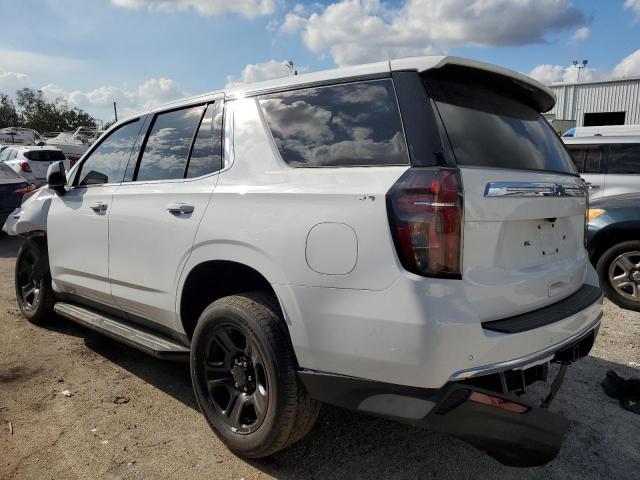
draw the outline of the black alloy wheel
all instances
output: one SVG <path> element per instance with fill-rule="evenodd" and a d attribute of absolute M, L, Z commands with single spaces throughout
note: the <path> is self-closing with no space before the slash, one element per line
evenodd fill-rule
<path fill-rule="evenodd" d="M 213 420 L 217 428 L 226 428 L 235 433 L 246 434 L 254 432 L 261 424 L 265 417 L 268 406 L 268 383 L 265 372 L 264 360 L 259 347 L 248 333 L 231 324 L 220 324 L 212 333 L 208 340 L 207 351 L 204 361 L 204 368 L 209 394 L 209 401 L 218 414 Z"/>
<path fill-rule="evenodd" d="M 24 317 L 33 323 L 40 323 L 54 317 L 53 309 L 55 298 L 51 284 L 46 240 L 41 237 L 34 237 L 24 241 L 17 255 L 15 271 L 15 288 L 17 303 Z"/>

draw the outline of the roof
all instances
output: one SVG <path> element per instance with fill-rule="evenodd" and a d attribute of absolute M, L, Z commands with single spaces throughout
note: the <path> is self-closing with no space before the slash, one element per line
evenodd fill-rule
<path fill-rule="evenodd" d="M 7 145 L 7 148 L 11 148 L 22 151 L 41 150 L 47 150 L 56 151 L 60 150 L 58 147 L 49 145 L 23 145 L 18 144 L 14 145 Z"/>
<path fill-rule="evenodd" d="M 592 136 L 572 137 L 561 137 L 565 144 L 570 145 L 584 145 L 603 144 L 616 143 L 614 144 L 623 143 L 640 143 L 640 135 L 611 136 L 599 135 Z"/>
<path fill-rule="evenodd" d="M 483 70 L 514 79 L 539 92 L 540 110 L 545 111 L 553 107 L 555 103 L 555 95 L 551 89 L 530 77 L 518 72 L 497 66 L 473 60 L 452 56 L 422 56 L 420 57 L 405 58 L 303 74 L 283 77 L 255 83 L 235 85 L 225 89 L 211 92 L 157 106 L 130 116 L 123 120 L 132 119 L 144 113 L 151 113 L 173 107 L 187 105 L 200 101 L 207 101 L 220 97 L 237 98 L 277 89 L 327 82 L 333 80 L 363 77 L 395 71 L 404 71 L 411 70 L 419 72 L 441 68 L 447 65 L 455 65 Z"/>

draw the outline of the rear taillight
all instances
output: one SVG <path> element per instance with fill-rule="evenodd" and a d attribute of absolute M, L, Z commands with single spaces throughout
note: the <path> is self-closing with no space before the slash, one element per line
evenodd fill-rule
<path fill-rule="evenodd" d="M 19 164 L 21 171 L 31 173 L 32 171 L 30 166 L 28 162 L 23 161 L 22 160 Z"/>
<path fill-rule="evenodd" d="M 29 193 L 35 189 L 36 187 L 35 185 L 31 184 L 30 184 L 26 186 L 18 189 L 14 191 L 16 193 L 23 196 Z"/>
<path fill-rule="evenodd" d="M 387 205 L 392 232 L 399 257 L 404 267 L 417 275 L 453 278 L 461 278 L 461 270 L 462 186 L 458 170 L 442 168 L 411 168 L 396 182 L 387 195 Z"/>

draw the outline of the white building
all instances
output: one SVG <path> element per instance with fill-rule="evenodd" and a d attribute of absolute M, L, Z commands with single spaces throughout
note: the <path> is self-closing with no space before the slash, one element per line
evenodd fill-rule
<path fill-rule="evenodd" d="M 576 126 L 623 125 L 640 124 L 640 77 L 629 77 L 604 81 L 573 83 L 561 83 L 549 85 L 558 99 L 554 108 L 545 114 L 555 127 L 564 129 Z"/>

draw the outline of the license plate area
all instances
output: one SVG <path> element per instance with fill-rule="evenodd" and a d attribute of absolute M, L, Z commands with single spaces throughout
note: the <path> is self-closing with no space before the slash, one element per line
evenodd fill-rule
<path fill-rule="evenodd" d="M 566 239 L 566 231 L 562 232 L 561 222 L 556 219 L 553 221 L 543 220 L 538 222 L 537 228 L 538 246 L 538 251 L 542 257 L 546 257 L 553 256 L 559 253 L 561 248 L 563 248 L 562 242 Z"/>

